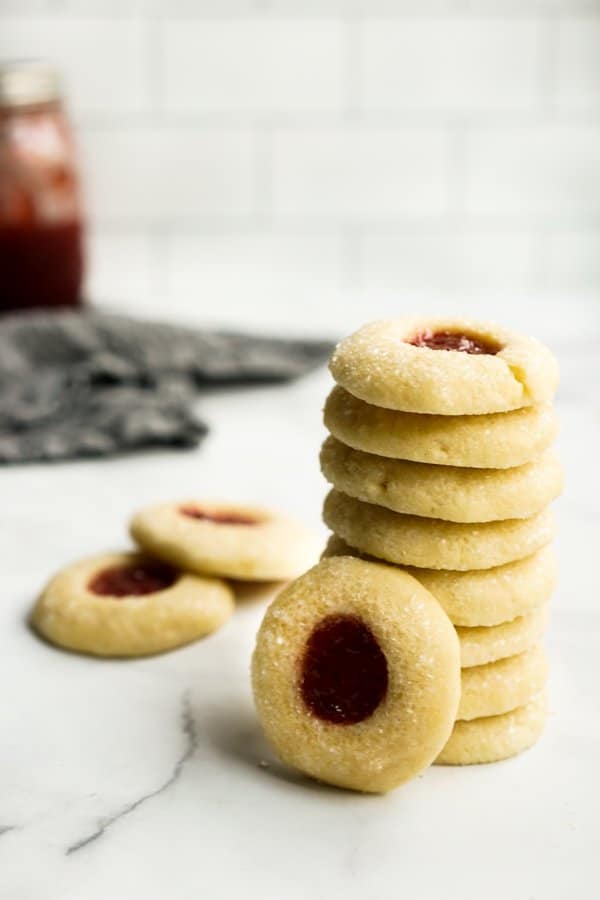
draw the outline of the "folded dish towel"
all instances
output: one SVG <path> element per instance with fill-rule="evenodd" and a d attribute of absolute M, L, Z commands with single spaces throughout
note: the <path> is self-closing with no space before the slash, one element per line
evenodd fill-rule
<path fill-rule="evenodd" d="M 187 447 L 197 445 L 208 429 L 192 410 L 199 391 L 210 386 L 292 381 L 325 361 L 333 346 L 327 341 L 273 339 L 234 333 L 203 331 L 93 312 L 16 315 L 0 319 L 0 464 L 106 455 L 159 445 Z"/>

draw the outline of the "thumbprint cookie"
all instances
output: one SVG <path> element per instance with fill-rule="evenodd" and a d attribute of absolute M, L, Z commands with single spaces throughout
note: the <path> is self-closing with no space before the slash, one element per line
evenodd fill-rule
<path fill-rule="evenodd" d="M 371 322 L 337 344 L 330 363 L 330 370 L 336 382 L 356 397 L 370 404 L 390 409 L 423 414 L 468 415 L 503 412 L 551 401 L 557 387 L 558 371 L 556 360 L 548 349 L 537 341 L 491 323 L 451 318 L 415 318 Z"/>
<path fill-rule="evenodd" d="M 282 761 L 323 782 L 364 792 L 387 792 L 417 775 L 437 757 L 450 736 L 457 710 L 460 688 L 459 646 L 455 631 L 437 601 L 412 576 L 392 567 L 348 557 L 326 559 L 284 589 L 267 611 L 258 634 L 251 667 L 256 707 L 265 732 Z"/>
<path fill-rule="evenodd" d="M 305 527 L 293 520 L 261 507 L 193 500 L 177 503 L 166 503 L 141 510 L 134 517 L 130 525 L 131 535 L 143 550 L 164 561 L 199 574 L 209 574 L 243 580 L 288 580 L 302 573 L 319 558 L 315 538 Z"/>
<path fill-rule="evenodd" d="M 33 611 L 32 622 L 37 631 L 53 643 L 66 648 L 100 656 L 137 656 L 162 652 L 195 640 L 213 632 L 226 622 L 233 612 L 234 604 L 232 591 L 224 581 L 183 573 L 175 567 L 137 553 L 117 553 L 98 556 L 78 562 L 64 569 L 51 580 L 42 592 Z"/>

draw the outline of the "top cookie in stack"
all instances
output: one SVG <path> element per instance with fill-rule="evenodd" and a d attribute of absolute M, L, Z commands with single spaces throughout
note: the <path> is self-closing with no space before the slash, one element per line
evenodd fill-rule
<path fill-rule="evenodd" d="M 457 726 L 442 758 L 449 762 L 490 761 L 530 745 L 540 731 L 539 694 L 545 678 L 545 664 L 538 643 L 545 619 L 544 608 L 555 583 L 555 560 L 548 545 L 554 535 L 554 522 L 548 506 L 562 489 L 562 469 L 550 447 L 558 427 L 551 403 L 558 381 L 558 365 L 549 350 L 537 341 L 492 324 L 468 320 L 405 318 L 368 324 L 339 344 L 329 365 L 337 384 L 325 404 L 325 423 L 331 434 L 321 450 L 322 471 L 333 488 L 325 502 L 324 519 L 334 533 L 325 555 L 361 554 L 406 567 L 433 592 L 459 630 L 463 655 L 463 699 Z M 475 693 L 478 701 L 471 703 L 465 698 Z"/>
<path fill-rule="evenodd" d="M 550 351 L 537 341 L 492 324 L 460 319 L 432 319 L 405 318 L 395 320 L 373 322 L 363 327 L 339 344 L 331 359 L 330 368 L 335 381 L 356 397 L 376 406 L 413 413 L 450 415 L 469 415 L 505 412 L 550 401 L 555 393 L 558 381 L 558 366 Z"/>

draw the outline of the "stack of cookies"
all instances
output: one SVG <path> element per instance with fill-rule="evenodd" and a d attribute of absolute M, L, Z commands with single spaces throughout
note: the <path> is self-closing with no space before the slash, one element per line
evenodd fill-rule
<path fill-rule="evenodd" d="M 325 423 L 330 433 L 321 451 L 322 473 L 333 486 L 324 504 L 324 520 L 333 532 L 324 556 L 354 556 L 386 562 L 409 572 L 436 598 L 459 633 L 461 663 L 461 696 L 453 731 L 437 762 L 453 764 L 478 763 L 504 759 L 534 744 L 545 721 L 546 662 L 541 642 L 546 622 L 547 604 L 556 582 L 556 563 L 551 545 L 555 525 L 549 505 L 562 490 L 561 467 L 550 446 L 558 428 L 551 402 L 558 382 L 557 363 L 548 349 L 536 341 L 488 323 L 447 319 L 401 319 L 369 324 L 339 344 L 330 363 L 336 384 L 325 405 Z"/>

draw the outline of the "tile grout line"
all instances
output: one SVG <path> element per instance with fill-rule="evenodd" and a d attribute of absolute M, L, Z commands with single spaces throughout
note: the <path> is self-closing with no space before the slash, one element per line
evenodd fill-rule
<path fill-rule="evenodd" d="M 253 199 L 252 203 L 254 214 L 251 218 L 255 222 L 251 227 L 252 231 L 272 223 L 274 203 L 274 144 L 275 136 L 273 127 L 260 127 L 256 124 L 253 130 L 253 183 Z"/>
<path fill-rule="evenodd" d="M 561 15 L 558 9 L 549 9 L 547 15 L 538 22 L 538 92 L 540 108 L 551 124 L 556 122 L 558 110 L 559 43 Z M 532 239 L 531 282 L 531 290 L 543 292 L 549 290 L 548 275 L 548 249 L 549 243 L 547 231 L 538 227 L 534 229 Z"/>
<path fill-rule="evenodd" d="M 561 18 L 559 13 L 550 10 L 547 16 L 540 20 L 538 36 L 538 91 L 540 107 L 543 113 L 552 123 L 556 121 L 558 110 L 558 80 L 559 58 L 559 33 Z"/>
<path fill-rule="evenodd" d="M 174 113 L 167 110 L 161 116 L 160 125 L 175 131 L 197 130 L 236 131 L 258 127 L 272 127 L 290 131 L 311 129 L 343 127 L 349 117 L 366 129 L 373 129 L 394 131 L 443 128 L 466 123 L 473 127 L 491 127 L 515 129 L 543 128 L 550 123 L 566 128 L 577 127 L 600 128 L 600 110 L 566 110 L 546 109 L 541 105 L 535 109 L 525 111 L 501 109 L 490 113 L 481 109 L 459 112 L 446 109 L 437 109 L 418 112 L 409 109 L 367 110 L 360 107 L 360 101 L 354 99 L 359 92 L 354 88 L 340 108 L 330 112 L 302 111 L 295 113 L 283 112 L 257 113 L 243 110 L 218 113 Z M 81 110 L 74 116 L 80 127 L 101 131 L 125 128 L 142 131 L 157 127 L 153 110 L 131 111 L 120 113 L 106 113 Z"/>
<path fill-rule="evenodd" d="M 146 233 L 165 237 L 172 233 L 191 234 L 198 232 L 224 234 L 249 234 L 258 226 L 270 231 L 276 230 L 283 235 L 335 235 L 347 230 L 368 228 L 374 235 L 441 235 L 459 230 L 486 235 L 507 235 L 515 232 L 530 233 L 534 231 L 546 235 L 590 234 L 600 236 L 600 215 L 586 220 L 570 220 L 566 222 L 563 217 L 555 216 L 550 220 L 545 216 L 513 216 L 501 217 L 474 215 L 466 212 L 458 215 L 445 214 L 428 217 L 401 216 L 394 218 L 368 217 L 358 221 L 349 217 L 331 217 L 317 216 L 264 218 L 262 223 L 254 216 L 208 216 L 158 222 L 149 222 L 142 218 L 106 218 L 96 221 L 95 226 L 100 233 L 117 235 L 121 234 Z"/>
<path fill-rule="evenodd" d="M 141 112 L 141 119 L 149 124 L 152 123 L 156 127 L 162 127 L 162 113 L 164 106 L 164 77 L 165 73 L 162 30 L 163 24 L 163 17 L 154 7 L 145 19 L 141 20 L 145 36 L 145 78 L 149 104 L 148 109 Z"/>
<path fill-rule="evenodd" d="M 450 216 L 454 216 L 463 219 L 467 216 L 467 152 L 469 132 L 468 124 L 464 121 L 451 126 L 447 129 L 448 155 L 446 169 L 447 191 L 447 212 Z"/>
<path fill-rule="evenodd" d="M 362 227 L 354 224 L 343 227 L 340 232 L 340 236 L 342 244 L 341 251 L 341 282 L 340 287 L 342 294 L 348 294 L 361 295 L 364 290 L 364 262 L 363 258 L 364 244 L 364 233 Z"/>
<path fill-rule="evenodd" d="M 532 252 L 533 252 L 531 280 L 532 280 L 531 288 L 532 292 L 545 292 L 549 290 L 548 275 L 549 275 L 547 262 L 548 260 L 547 252 L 548 248 L 548 235 L 540 231 L 533 232 L 533 243 Z"/>
<path fill-rule="evenodd" d="M 342 22 L 344 47 L 341 77 L 343 87 L 342 110 L 341 120 L 348 125 L 361 118 L 363 70 L 362 48 L 363 36 L 362 31 L 363 23 L 362 19 L 358 18 L 349 9 Z"/>

